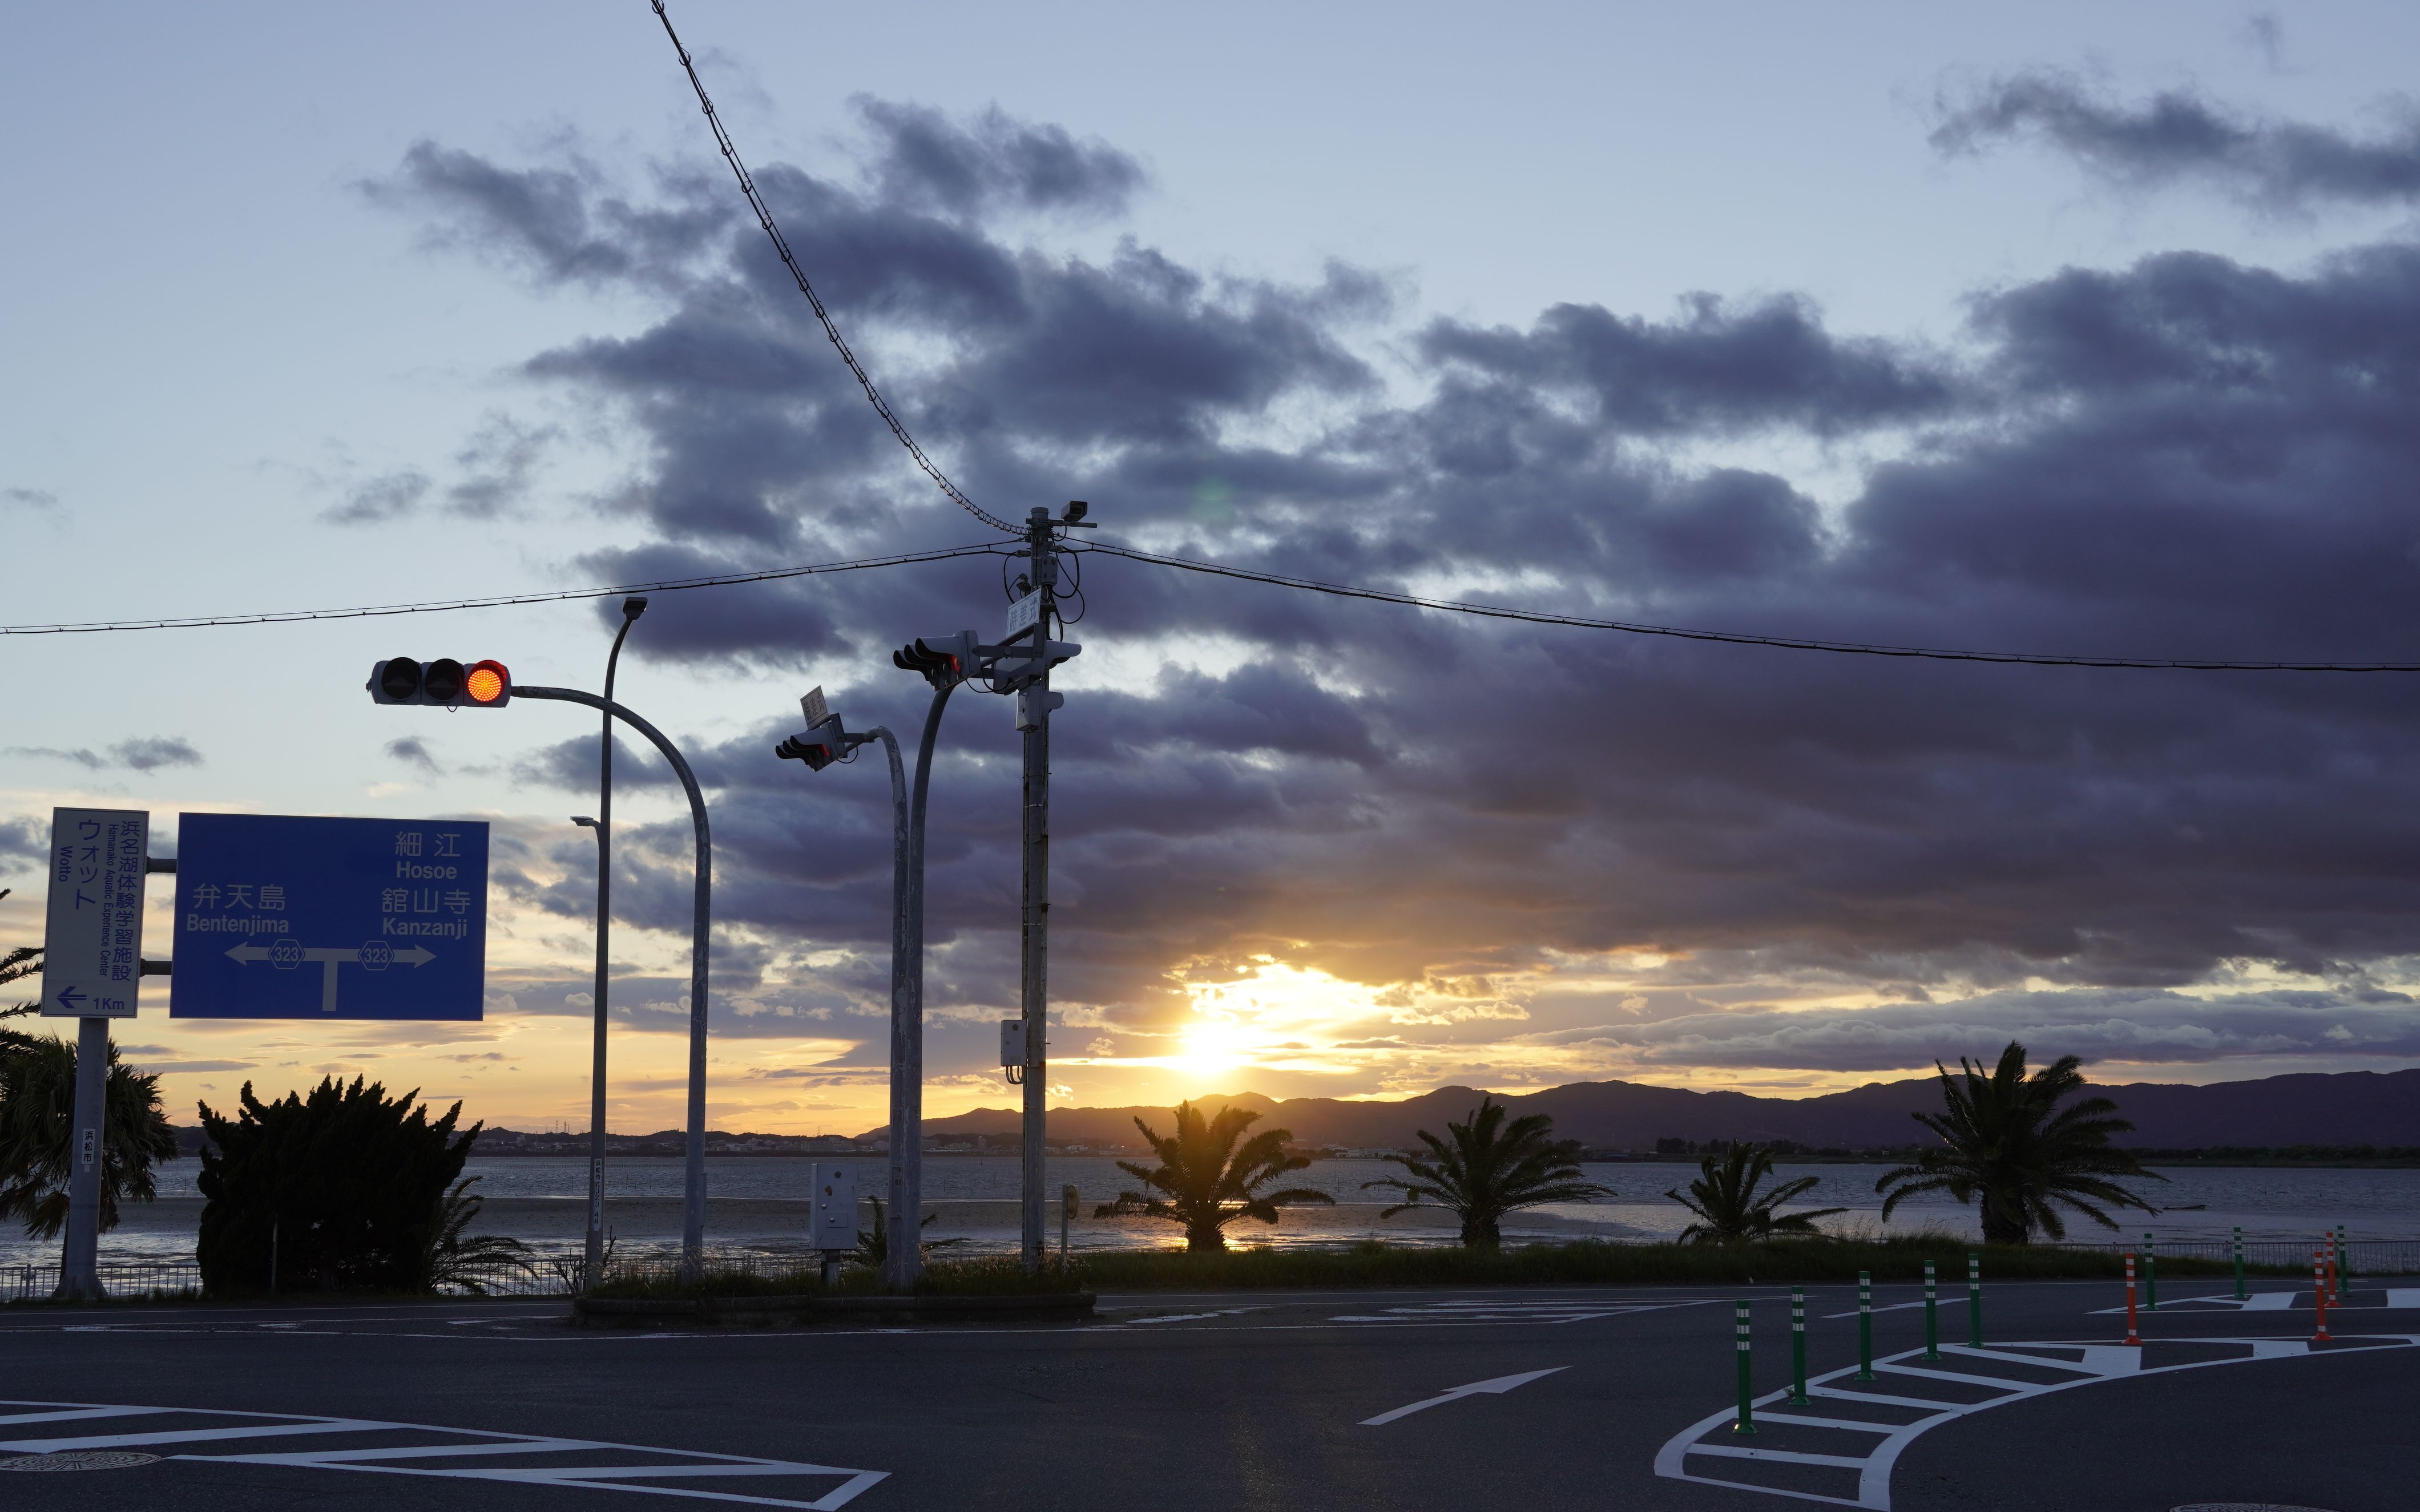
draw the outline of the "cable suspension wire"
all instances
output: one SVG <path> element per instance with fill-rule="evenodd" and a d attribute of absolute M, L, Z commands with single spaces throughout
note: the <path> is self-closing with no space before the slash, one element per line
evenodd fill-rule
<path fill-rule="evenodd" d="M 946 496 L 981 521 L 1004 532 L 1017 534 L 1020 528 L 982 509 L 932 462 L 892 410 L 836 326 L 798 261 L 714 108 L 691 57 L 679 39 L 667 12 L 665 0 L 652 0 L 652 5 L 685 69 L 721 153 L 729 164 L 745 197 L 812 309 L 831 344 L 860 383 L 870 403 L 918 466 Z"/>
<path fill-rule="evenodd" d="M 365 618 L 491 608 L 726 586 L 948 560 L 966 556 L 999 553 L 999 547 L 984 544 L 824 563 L 648 582 L 469 598 L 348 608 L 123 621 L 0 625 L 0 636 L 60 635 L 118 631 L 209 627 Z"/>
<path fill-rule="evenodd" d="M 1071 551 L 1106 554 L 1150 564 L 1336 596 L 1502 620 L 1730 644 L 1859 656 L 2040 666 L 2177 671 L 2322 672 L 2420 672 L 2420 662 L 2263 661 L 2017 653 L 1878 644 L 1694 628 L 1595 618 L 1426 597 L 1399 592 L 1332 583 L 1144 551 L 1095 540 Z"/>

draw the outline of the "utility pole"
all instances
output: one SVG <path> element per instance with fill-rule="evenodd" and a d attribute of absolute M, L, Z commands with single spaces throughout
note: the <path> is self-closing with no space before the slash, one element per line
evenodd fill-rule
<path fill-rule="evenodd" d="M 1021 1169 L 1023 1270 L 1029 1274 L 1040 1272 L 1044 1257 L 1047 1072 L 1047 972 L 1048 879 L 1049 675 L 1046 659 L 1039 676 L 1017 693 L 1016 723 L 1022 734 L 1021 1002 L 1024 1036 Z M 1031 591 L 1039 594 L 1039 612 L 1033 632 L 1037 644 L 1049 637 L 1056 582 L 1055 524 L 1047 509 L 1034 507 L 1027 524 Z"/>
<path fill-rule="evenodd" d="M 1039 1273 L 1045 1263 L 1047 1061 L 1047 939 L 1049 844 L 1049 714 L 1064 700 L 1050 691 L 1051 642 L 1059 575 L 1058 532 L 1082 521 L 1087 505 L 1071 501 L 1063 519 L 1054 519 L 1046 508 L 1033 507 L 1027 521 L 1028 592 L 1033 598 L 1032 677 L 1016 690 L 1016 725 L 1023 737 L 1021 936 L 1023 1034 L 1021 1179 L 1022 1212 L 1021 1258 L 1025 1273 Z"/>

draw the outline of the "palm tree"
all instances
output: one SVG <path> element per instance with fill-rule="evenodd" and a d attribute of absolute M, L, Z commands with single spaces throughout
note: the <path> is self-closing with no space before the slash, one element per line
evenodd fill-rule
<path fill-rule="evenodd" d="M 1394 1187 L 1406 1200 L 1384 1211 L 1385 1218 L 1415 1208 L 1426 1197 L 1456 1213 L 1461 1222 L 1461 1242 L 1467 1247 L 1495 1248 L 1500 1244 L 1500 1219 L 1508 1212 L 1550 1202 L 1579 1201 L 1613 1196 L 1611 1189 L 1582 1180 L 1575 1143 L 1550 1140 L 1551 1116 L 1535 1113 L 1504 1124 L 1507 1108 L 1484 1095 L 1481 1105 L 1466 1121 L 1448 1123 L 1450 1145 L 1425 1129 L 1416 1132 L 1435 1158 L 1395 1154 L 1384 1158 L 1405 1168 L 1414 1180 L 1384 1179 L 1364 1182 L 1364 1188 Z"/>
<path fill-rule="evenodd" d="M 487 1293 L 488 1272 L 499 1265 L 516 1266 L 526 1272 L 532 1271 L 529 1246 L 517 1239 L 495 1235 L 466 1237 L 464 1232 L 482 1208 L 485 1197 L 470 1190 L 483 1178 L 472 1177 L 458 1180 L 441 1199 L 438 1223 L 429 1249 L 429 1277 L 432 1287 L 453 1284 L 479 1296 Z"/>
<path fill-rule="evenodd" d="M 2131 1121 L 2113 1117 L 2117 1104 L 2098 1095 L 2057 1105 L 2085 1086 L 2079 1057 L 2069 1055 L 2027 1076 L 2025 1047 L 2011 1041 L 1990 1073 L 1961 1057 L 1962 1074 L 1955 1078 L 1936 1061 L 1946 1104 L 1945 1113 L 1911 1115 L 1942 1138 L 1942 1147 L 1922 1150 L 1913 1164 L 1895 1168 L 1877 1180 L 1875 1191 L 1887 1193 L 1882 1211 L 1885 1220 L 1901 1200 L 1923 1192 L 1947 1191 L 1962 1204 L 1980 1198 L 1980 1222 L 1987 1243 L 2026 1244 L 2038 1229 L 2055 1242 L 2066 1234 L 2056 1205 L 2068 1206 L 2114 1230 L 2118 1224 L 2097 1204 L 2158 1211 L 2106 1177 L 2165 1179 L 2144 1169 L 2133 1154 L 2108 1144 L 2111 1135 L 2133 1130 Z"/>
<path fill-rule="evenodd" d="M 1096 1210 L 1095 1217 L 1141 1214 L 1183 1224 L 1190 1251 L 1225 1250 L 1224 1226 L 1243 1216 L 1274 1226 L 1283 1206 L 1334 1202 L 1327 1194 L 1305 1187 L 1266 1192 L 1260 1189 L 1274 1178 L 1309 1166 L 1310 1159 L 1282 1152 L 1291 1131 L 1268 1129 L 1235 1147 L 1244 1131 L 1261 1115 L 1232 1103 L 1208 1121 L 1187 1102 L 1177 1108 L 1175 1135 L 1164 1139 L 1138 1117 L 1134 1121 L 1160 1160 L 1156 1169 L 1121 1161 L 1120 1167 L 1151 1189 L 1152 1196 L 1128 1190 Z"/>
<path fill-rule="evenodd" d="M 55 1238 L 67 1220 L 77 1057 L 75 1046 L 60 1038 L 2 1031 L 8 1039 L 0 1048 L 0 1218 L 21 1220 L 29 1238 Z M 120 1200 L 150 1201 L 157 1196 L 154 1163 L 178 1158 L 176 1140 L 161 1108 L 157 1074 L 138 1072 L 119 1063 L 118 1046 L 109 1045 L 103 1106 L 100 1230 L 106 1233 L 116 1226 Z"/>
<path fill-rule="evenodd" d="M 857 1244 L 845 1257 L 845 1262 L 879 1273 L 888 1260 L 888 1234 L 884 1198 L 870 1196 L 865 1199 L 871 1204 L 874 1213 L 873 1227 L 857 1229 Z M 962 1236 L 939 1240 L 920 1240 L 920 1254 L 928 1254 L 935 1249 L 968 1242 Z M 938 1212 L 923 1216 L 919 1228 L 928 1227 L 938 1220 Z"/>
<path fill-rule="evenodd" d="M 1689 1196 L 1668 1189 L 1667 1195 L 1697 1214 L 1699 1218 L 1680 1234 L 1681 1243 L 1743 1243 L 1784 1236 L 1822 1237 L 1815 1220 L 1849 1211 L 1837 1207 L 1784 1215 L 1776 1209 L 1821 1183 L 1818 1176 L 1793 1179 L 1763 1191 L 1758 1190 L 1774 1166 L 1772 1151 L 1767 1147 L 1733 1141 L 1723 1151 L 1707 1153 L 1700 1162 L 1701 1176 L 1689 1184 Z"/>

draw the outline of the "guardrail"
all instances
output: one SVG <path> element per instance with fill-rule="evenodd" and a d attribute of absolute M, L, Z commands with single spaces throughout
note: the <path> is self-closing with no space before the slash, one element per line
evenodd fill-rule
<path fill-rule="evenodd" d="M 2420 1241 L 2400 1240 L 2367 1241 L 2350 1237 L 2343 1250 L 2344 1275 L 2420 1273 Z M 2314 1251 L 2326 1247 L 2326 1242 L 2317 1235 L 2307 1240 L 2243 1240 L 2242 1249 L 2246 1264 L 2294 1268 L 2306 1273 Z M 2236 1253 L 2231 1240 L 2173 1240 L 2156 1237 L 2150 1252 L 2163 1258 L 2185 1257 L 2228 1264 Z M 2070 1242 L 2056 1248 L 2113 1255 L 2147 1252 L 2139 1239 L 2087 1242 Z"/>

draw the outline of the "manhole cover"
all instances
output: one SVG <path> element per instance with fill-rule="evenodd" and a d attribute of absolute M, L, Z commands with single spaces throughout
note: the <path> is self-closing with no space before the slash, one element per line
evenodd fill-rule
<path fill-rule="evenodd" d="M 0 1472 L 62 1472 L 107 1470 L 132 1467 L 159 1461 L 160 1456 L 133 1451 L 70 1451 L 0 1458 Z"/>

